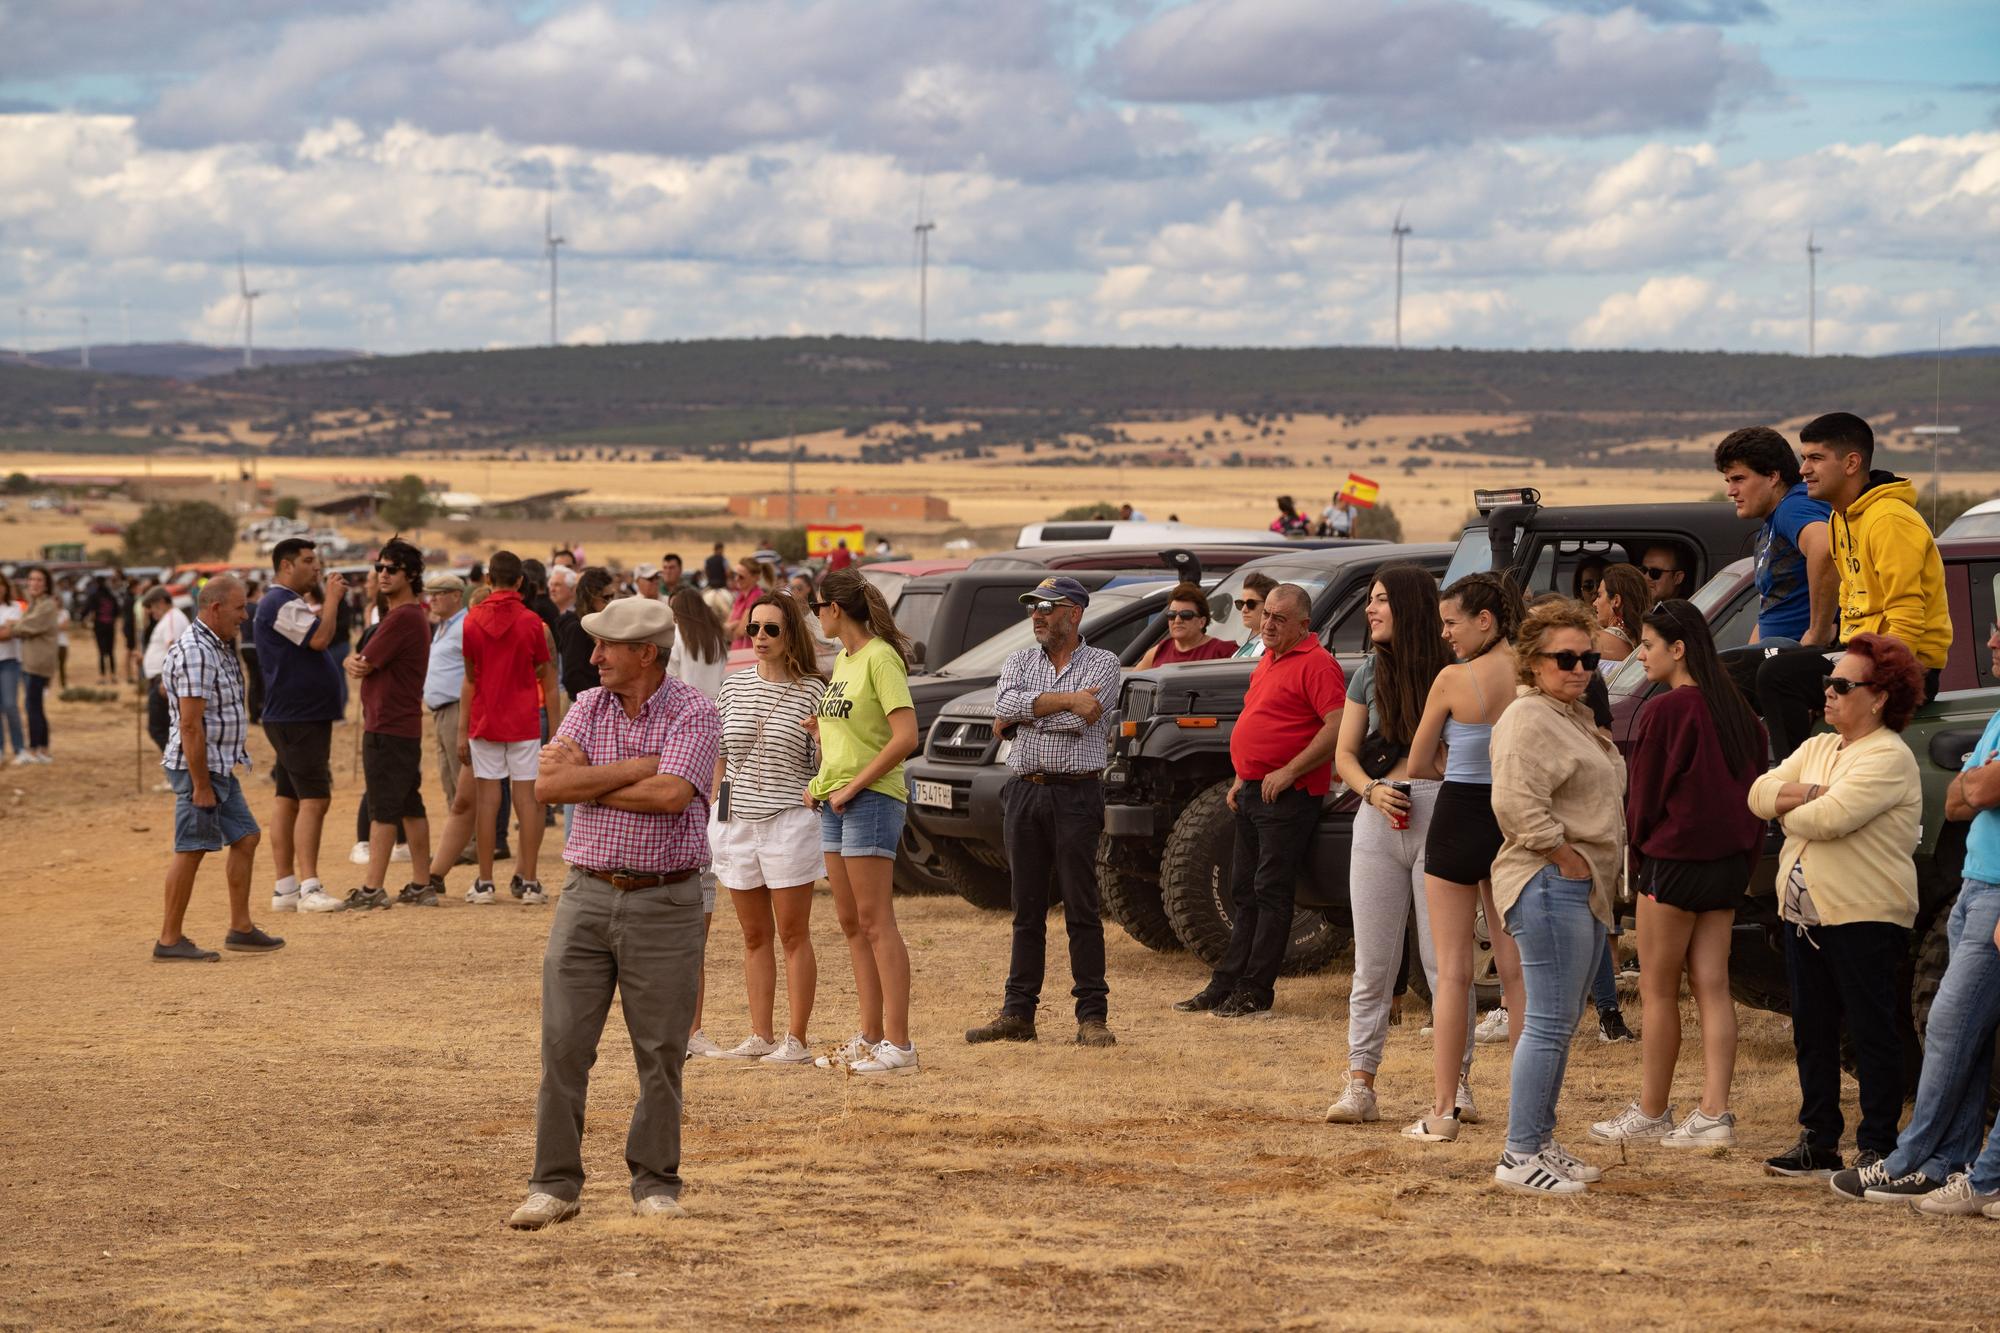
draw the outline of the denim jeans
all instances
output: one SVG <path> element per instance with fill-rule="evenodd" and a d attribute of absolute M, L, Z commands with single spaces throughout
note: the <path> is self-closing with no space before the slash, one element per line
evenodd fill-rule
<path fill-rule="evenodd" d="M 1886 1165 L 1893 1177 L 1918 1169 L 1936 1181 L 1968 1168 L 1979 1146 L 1992 1063 L 1995 1030 L 2000 1027 L 2000 956 L 1993 939 L 1996 923 L 2000 923 L 2000 885 L 1966 879 L 1948 919 L 1949 963 L 1930 1011 L 1924 1038 L 1924 1058 L 1911 1117 Z M 2000 1153 L 1989 1152 L 1995 1159 L 1992 1172 L 2000 1175 Z M 1991 1177 L 1983 1187 L 1988 1192 L 2000 1187 Z"/>
<path fill-rule="evenodd" d="M 23 724 L 18 699 L 22 670 L 20 660 L 0 660 L 0 719 L 4 719 L 6 741 L 17 755 L 25 751 Z"/>
<path fill-rule="evenodd" d="M 1617 976 L 1611 937 L 1607 934 L 1593 977 L 1591 992 L 1592 1003 L 1600 1014 L 1620 1009 L 1620 1003 L 1616 980 Z"/>
<path fill-rule="evenodd" d="M 1604 944 L 1605 928 L 1590 911 L 1591 882 L 1561 877 L 1552 865 L 1536 872 L 1506 915 L 1505 927 L 1519 948 L 1526 999 L 1526 1017 L 1512 1063 L 1507 1150 L 1520 1155 L 1535 1155 L 1553 1138 L 1556 1110 L 1571 1045 Z"/>
<path fill-rule="evenodd" d="M 49 683 L 49 677 L 26 672 L 26 718 L 29 748 L 37 750 L 47 750 L 50 742 L 48 723 L 44 703 L 44 696 Z"/>

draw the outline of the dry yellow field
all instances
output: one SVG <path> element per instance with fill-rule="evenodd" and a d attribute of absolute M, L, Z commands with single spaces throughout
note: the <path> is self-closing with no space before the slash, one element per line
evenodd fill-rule
<path fill-rule="evenodd" d="M 1763 1178 L 1757 1159 L 1791 1143 L 1795 1084 L 1783 1020 L 1746 1012 L 1736 1095 L 1742 1146 L 1690 1157 L 1593 1149 L 1583 1130 L 1633 1095 L 1639 1049 L 1578 1038 L 1560 1114 L 1560 1137 L 1609 1170 L 1581 1200 L 1537 1201 L 1496 1193 L 1489 1181 L 1506 1105 L 1505 1049 L 1482 1046 L 1472 1081 L 1487 1117 L 1455 1145 L 1418 1146 L 1397 1135 L 1423 1099 L 1430 1052 L 1414 1005 L 1388 1042 L 1381 1124 L 1338 1128 L 1320 1122 L 1345 1054 L 1345 976 L 1282 981 L 1275 1020 L 1246 1027 L 1170 1010 L 1203 979 L 1188 957 L 1151 954 L 1111 930 L 1113 1051 L 1068 1046 L 1059 929 L 1040 1045 L 969 1048 L 957 1034 L 997 1005 L 1009 926 L 950 898 L 899 905 L 915 966 L 915 1033 L 926 1071 L 883 1087 L 810 1071 L 761 1071 L 700 1062 L 688 1075 L 685 1220 L 645 1223 L 628 1216 L 621 1145 L 636 1082 L 615 1011 L 592 1089 L 582 1216 L 546 1233 L 511 1233 L 501 1223 L 524 1191 L 533 1134 L 542 912 L 508 905 L 274 920 L 261 910 L 271 863 L 260 854 L 253 905 L 288 948 L 202 967 L 148 962 L 171 821 L 124 705 L 57 704 L 54 768 L 10 769 L 0 787 L 5 1024 L 0 1027 L 0 1153 L 12 1241 L 0 1256 L 0 1326 L 26 1328 L 1162 1328 L 1532 1329 L 1619 1326 L 1695 1330 L 1962 1328 L 1993 1324 L 2000 1222 L 1937 1221 Z M 737 934 L 725 908 L 710 947 L 708 1031 L 731 1043 L 745 1030 Z M 854 1021 L 844 954 L 823 899 L 814 924 L 823 973 L 815 1038 L 837 1041 Z M 212 946 L 225 926 L 218 866 L 200 880 L 188 929 Z M 328 847 L 341 849 L 357 789 L 342 728 Z M 1699 1077 L 1691 1047 L 1676 1091 L 1685 1105 Z M 269 788 L 251 779 L 261 817 Z"/>

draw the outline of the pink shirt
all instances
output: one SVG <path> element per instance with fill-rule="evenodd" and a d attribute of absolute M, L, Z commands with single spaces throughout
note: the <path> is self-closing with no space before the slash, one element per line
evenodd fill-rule
<path fill-rule="evenodd" d="M 682 777 L 695 788 L 696 796 L 678 815 L 620 811 L 594 802 L 577 803 L 570 818 L 563 855 L 565 862 L 589 870 L 663 874 L 704 867 L 710 862 L 707 829 L 710 789 L 721 738 L 721 718 L 714 704 L 692 686 L 668 676 L 632 719 L 619 699 L 604 687 L 589 689 L 576 699 L 557 734 L 581 745 L 592 766 L 643 756 L 658 756 L 658 773 Z"/>

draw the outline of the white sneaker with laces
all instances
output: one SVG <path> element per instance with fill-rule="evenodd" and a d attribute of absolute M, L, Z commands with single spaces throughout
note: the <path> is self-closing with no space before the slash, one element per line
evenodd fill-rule
<path fill-rule="evenodd" d="M 569 1220 L 578 1214 L 580 1206 L 576 1201 L 563 1200 L 543 1192 L 534 1192 L 509 1216 L 508 1225 L 514 1229 L 533 1230 Z"/>
<path fill-rule="evenodd" d="M 351 864 L 366 866 L 369 862 L 370 856 L 369 843 L 365 841 L 359 841 L 353 845 L 348 858 Z"/>
<path fill-rule="evenodd" d="M 876 1077 L 898 1075 L 912 1075 L 920 1072 L 919 1060 L 913 1044 L 906 1050 L 885 1039 L 876 1044 L 868 1056 L 850 1066 L 849 1072 L 857 1076 Z"/>
<path fill-rule="evenodd" d="M 298 912 L 301 895 L 297 890 L 289 893 L 282 893 L 274 892 L 271 901 L 271 911 L 277 913 Z"/>
<path fill-rule="evenodd" d="M 1588 1132 L 1588 1138 L 1599 1143 L 1614 1144 L 1622 1142 L 1663 1141 L 1675 1130 L 1674 1108 L 1671 1104 L 1660 1117 L 1648 1117 L 1635 1100 L 1614 1117 L 1593 1124 Z"/>
<path fill-rule="evenodd" d="M 1545 1152 L 1527 1157 L 1518 1157 L 1512 1153 L 1504 1153 L 1494 1172 L 1494 1181 L 1502 1187 L 1517 1192 L 1535 1195 L 1571 1195 L 1585 1192 L 1585 1183 L 1569 1175 Z"/>
<path fill-rule="evenodd" d="M 495 888 L 491 881 L 475 880 L 463 896 L 468 905 L 492 905 L 495 900 Z"/>
<path fill-rule="evenodd" d="M 814 1062 L 817 1067 L 823 1069 L 846 1068 L 869 1056 L 875 1043 L 868 1041 L 863 1034 L 858 1033 L 832 1052 L 818 1056 Z"/>
<path fill-rule="evenodd" d="M 656 1194 L 647 1196 L 634 1202 L 633 1209 L 634 1215 L 642 1217 L 685 1217 L 685 1211 L 676 1200 L 666 1194 Z"/>
<path fill-rule="evenodd" d="M 1454 1114 L 1449 1116 L 1426 1115 L 1401 1131 L 1402 1136 L 1425 1142 L 1451 1142 L 1456 1140 L 1459 1133 L 1460 1123 L 1454 1107 Z"/>
<path fill-rule="evenodd" d="M 760 1064 L 786 1066 L 810 1064 L 814 1058 L 808 1044 L 797 1037 L 788 1033 L 783 1041 L 774 1049 L 760 1058 Z"/>
<path fill-rule="evenodd" d="M 1507 1042 L 1509 1038 L 1509 1012 L 1504 1006 L 1493 1009 L 1475 1028 L 1475 1043 L 1480 1044 L 1494 1044 Z"/>
<path fill-rule="evenodd" d="M 1552 1140 L 1544 1146 L 1540 1157 L 1555 1164 L 1572 1179 L 1586 1184 L 1599 1182 L 1603 1178 L 1601 1169 L 1570 1154 L 1557 1143 Z"/>
<path fill-rule="evenodd" d="M 1684 1148 L 1729 1147 L 1735 1144 L 1733 1112 L 1725 1110 L 1720 1117 L 1708 1117 L 1697 1108 L 1671 1132 L 1660 1140 L 1662 1146 Z"/>
<path fill-rule="evenodd" d="M 25 751 L 16 753 L 11 761 L 12 766 L 26 766 L 35 762 Z"/>
<path fill-rule="evenodd" d="M 548 896 L 543 885 L 538 881 L 526 881 L 524 885 L 520 901 L 522 905 L 545 905 L 548 900 Z"/>
<path fill-rule="evenodd" d="M 779 1049 L 778 1043 L 757 1036 L 753 1033 L 734 1047 L 727 1049 L 718 1048 L 702 1053 L 710 1058 L 745 1060 L 760 1059 Z"/>
<path fill-rule="evenodd" d="M 297 910 L 301 912 L 328 913 L 345 910 L 346 904 L 344 899 L 326 893 L 322 887 L 315 883 L 308 887 L 302 887 L 297 903 Z"/>
<path fill-rule="evenodd" d="M 689 1057 L 701 1056 L 706 1057 L 721 1056 L 725 1054 L 722 1048 L 702 1031 L 698 1029 L 689 1037 L 686 1050 Z"/>
<path fill-rule="evenodd" d="M 1918 1213 L 1930 1216 L 1974 1216 L 2000 1204 L 2000 1192 L 1982 1193 L 1974 1190 L 1969 1173 L 1957 1172 L 1949 1176 L 1944 1186 L 1914 1200 L 1912 1205 Z"/>
<path fill-rule="evenodd" d="M 1476 1124 L 1480 1122 L 1480 1115 L 1469 1083 L 1461 1076 L 1455 1099 L 1455 1106 L 1458 1121 L 1467 1124 Z"/>
<path fill-rule="evenodd" d="M 1378 1121 L 1380 1117 L 1375 1090 L 1360 1077 L 1350 1076 L 1339 1098 L 1328 1108 L 1324 1118 L 1327 1123 L 1355 1124 Z"/>

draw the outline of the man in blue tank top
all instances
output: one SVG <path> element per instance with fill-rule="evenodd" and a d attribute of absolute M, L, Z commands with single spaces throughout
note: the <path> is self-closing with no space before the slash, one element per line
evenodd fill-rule
<path fill-rule="evenodd" d="M 273 749 L 276 798 L 269 836 L 277 878 L 272 899 L 273 911 L 337 912 L 345 901 L 326 892 L 317 872 L 321 833 L 331 794 L 330 751 L 332 725 L 342 714 L 341 675 L 329 647 L 335 632 L 337 609 L 348 588 L 339 573 L 326 573 L 321 613 L 316 615 L 303 596 L 321 582 L 320 561 L 313 543 L 292 537 L 273 548 L 273 584 L 257 603 L 253 635 L 264 688 L 262 724 Z"/>

